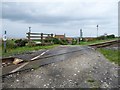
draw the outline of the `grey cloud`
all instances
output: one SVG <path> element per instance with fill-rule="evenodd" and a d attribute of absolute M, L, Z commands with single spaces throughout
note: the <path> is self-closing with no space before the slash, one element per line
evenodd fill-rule
<path fill-rule="evenodd" d="M 70 19 L 69 17 L 61 16 L 53 16 L 55 15 L 51 16 L 46 14 L 47 15 L 41 15 L 42 11 L 43 12 L 45 11 L 39 10 L 40 12 L 39 14 L 38 12 L 39 16 L 38 14 L 37 16 L 37 12 L 35 16 L 34 14 L 34 10 L 31 10 L 31 13 L 27 12 L 28 9 L 24 8 L 22 8 L 19 6 L 27 5 L 29 4 L 25 4 L 18 6 L 20 5 L 16 5 L 16 3 L 3 3 L 2 12 L 2 17 L 3 19 L 7 19 L 13 21 L 21 21 L 29 23 L 59 23 L 67 21 L 71 20 Z"/>
<path fill-rule="evenodd" d="M 102 30 L 101 29 L 101 34 L 103 34 L 105 32 L 114 32 L 113 29 L 117 30 L 117 23 L 114 22 L 117 22 L 117 11 L 116 9 L 117 7 L 115 3 L 112 7 L 112 4 L 108 5 L 110 3 L 106 3 L 104 6 L 102 2 L 99 6 L 99 3 L 89 3 L 85 1 L 85 5 L 81 3 L 69 3 L 69 1 L 65 3 L 42 3 L 28 3 L 30 2 L 24 3 L 13 3 L 9 2 L 7 3 L 3 3 L 2 10 L 2 18 L 4 22 L 3 22 L 5 26 L 4 27 L 11 31 L 8 32 L 16 32 L 16 34 L 22 30 L 24 31 L 26 27 L 30 26 L 35 30 L 38 32 L 40 31 L 43 32 L 50 32 L 50 31 L 54 33 L 66 33 L 69 35 L 73 36 L 78 35 L 80 27 L 81 29 L 82 27 L 84 31 L 84 35 L 88 36 L 91 32 L 91 35 L 96 35 L 96 25 L 99 24 L 99 25 Z M 95 6 L 93 5 L 96 4 Z"/>
<path fill-rule="evenodd" d="M 20 21 L 28 23 L 35 23 L 52 24 L 63 23 L 67 22 L 66 23 L 70 21 L 70 22 L 73 21 L 73 22 L 76 21 L 82 21 L 80 22 L 87 20 L 100 20 L 104 18 L 105 17 L 97 16 L 88 16 L 90 15 L 83 16 L 79 16 L 75 15 L 78 17 L 74 17 L 72 14 L 71 16 L 72 12 L 70 14 L 68 13 L 63 13 L 66 15 L 62 15 L 56 14 L 57 15 L 52 14 L 54 15 L 49 15 L 48 13 L 44 13 L 48 11 L 44 8 L 47 8 L 47 6 L 45 7 L 39 6 L 39 10 L 37 12 L 39 13 L 36 13 L 35 8 L 34 9 L 28 8 L 33 6 L 30 6 L 33 4 L 29 3 L 31 4 L 27 3 L 19 3 L 21 4 L 13 3 L 3 3 L 2 12 L 2 17 L 3 19 L 7 19 L 13 21 Z"/>

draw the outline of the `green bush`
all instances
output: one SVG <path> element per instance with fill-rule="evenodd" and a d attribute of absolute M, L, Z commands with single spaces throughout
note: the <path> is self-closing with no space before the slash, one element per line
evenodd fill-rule
<path fill-rule="evenodd" d="M 15 48 L 15 46 L 14 41 L 11 40 L 7 40 L 6 43 L 6 47 L 7 49 L 11 49 Z M 4 42 L 2 40 L 2 48 L 4 48 Z"/>
<path fill-rule="evenodd" d="M 56 44 L 67 45 L 68 43 L 68 41 L 64 39 L 60 40 L 56 38 L 53 38 L 53 43 Z"/>
<path fill-rule="evenodd" d="M 44 41 L 44 42 L 49 43 L 53 41 L 53 38 L 46 38 Z"/>
<path fill-rule="evenodd" d="M 53 43 L 56 44 L 60 44 L 60 40 L 56 38 L 53 38 Z"/>
<path fill-rule="evenodd" d="M 23 39 L 19 39 L 15 41 L 15 46 L 17 46 L 21 47 L 26 45 L 27 42 L 28 44 L 28 40 L 27 39 L 21 40 Z"/>
<path fill-rule="evenodd" d="M 66 40 L 60 40 L 60 44 L 63 45 L 67 45 L 68 43 L 68 41 Z"/>
<path fill-rule="evenodd" d="M 115 35 L 111 34 L 113 35 L 109 35 L 105 36 L 104 35 L 97 37 L 98 40 L 102 40 L 115 38 Z"/>
<path fill-rule="evenodd" d="M 77 40 L 75 39 L 73 40 L 72 41 L 72 45 L 76 45 L 77 44 Z"/>
<path fill-rule="evenodd" d="M 107 35 L 106 37 L 110 39 L 113 38 L 115 38 L 115 35 L 111 34 L 113 35 Z"/>
<path fill-rule="evenodd" d="M 105 40 L 106 37 L 104 35 L 96 38 L 99 40 Z"/>

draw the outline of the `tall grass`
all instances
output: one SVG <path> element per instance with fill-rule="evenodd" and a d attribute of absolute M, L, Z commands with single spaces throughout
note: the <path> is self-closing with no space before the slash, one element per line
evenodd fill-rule
<path fill-rule="evenodd" d="M 114 50 L 101 48 L 97 50 L 100 51 L 106 58 L 112 62 L 116 63 L 116 64 L 120 65 L 120 59 L 119 58 L 120 50 Z"/>
<path fill-rule="evenodd" d="M 2 52 L 2 55 L 3 57 L 15 55 L 15 54 L 19 54 L 29 52 L 35 50 L 46 49 L 50 49 L 54 47 L 58 46 L 57 43 L 56 45 L 42 46 L 32 46 L 34 47 L 30 46 L 19 47 L 15 48 L 7 49 L 7 53 Z"/>
<path fill-rule="evenodd" d="M 15 40 L 7 40 L 6 44 L 7 50 L 6 54 L 4 51 L 4 47 L 3 49 L 4 45 L 3 41 L 1 47 L 0 45 L 0 50 L 1 52 L 0 53 L 3 57 L 10 56 L 17 54 L 19 54 L 29 52 L 34 50 L 47 49 L 53 48 L 54 47 L 59 45 L 55 44 L 57 45 L 42 46 L 24 46 L 20 47 L 15 45 Z"/>

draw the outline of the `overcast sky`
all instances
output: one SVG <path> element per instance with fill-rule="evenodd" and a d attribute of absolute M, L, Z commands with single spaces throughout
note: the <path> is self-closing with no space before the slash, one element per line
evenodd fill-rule
<path fill-rule="evenodd" d="M 82 27 L 84 37 L 89 37 L 96 36 L 97 34 L 96 26 L 99 25 L 99 35 L 103 35 L 105 33 L 109 34 L 113 34 L 118 35 L 118 1 L 120 0 L 43 0 L 45 1 L 40 0 L 39 2 L 35 0 L 31 0 L 28 2 L 27 0 L 23 2 L 15 2 L 17 0 L 13 0 L 15 1 L 13 2 L 6 2 L 10 0 L 4 0 L 4 2 L 2 2 L 2 7 L 0 5 L 0 7 L 2 10 L 2 18 L 0 18 L 1 21 L 2 19 L 2 31 L 6 30 L 7 31 L 7 35 L 8 37 L 19 38 L 25 38 L 28 31 L 28 26 L 32 27 L 32 32 L 52 33 L 55 34 L 64 34 L 64 33 L 68 36 L 75 37 L 79 36 L 79 31 Z"/>

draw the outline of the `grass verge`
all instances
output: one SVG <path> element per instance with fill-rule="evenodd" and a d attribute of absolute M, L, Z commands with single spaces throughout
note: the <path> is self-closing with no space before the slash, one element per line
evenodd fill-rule
<path fill-rule="evenodd" d="M 19 54 L 32 51 L 35 50 L 45 49 L 49 49 L 53 48 L 57 46 L 60 46 L 58 45 L 51 45 L 47 46 L 36 46 L 32 47 L 28 46 L 20 47 L 13 49 L 9 49 L 8 48 L 7 53 L 4 53 L 2 50 L 2 57 L 4 57 L 11 56 L 15 54 Z"/>
<path fill-rule="evenodd" d="M 97 50 L 102 53 L 106 58 L 112 62 L 114 62 L 114 63 L 119 65 L 120 67 L 120 59 L 119 58 L 120 50 L 114 50 L 101 48 Z"/>

